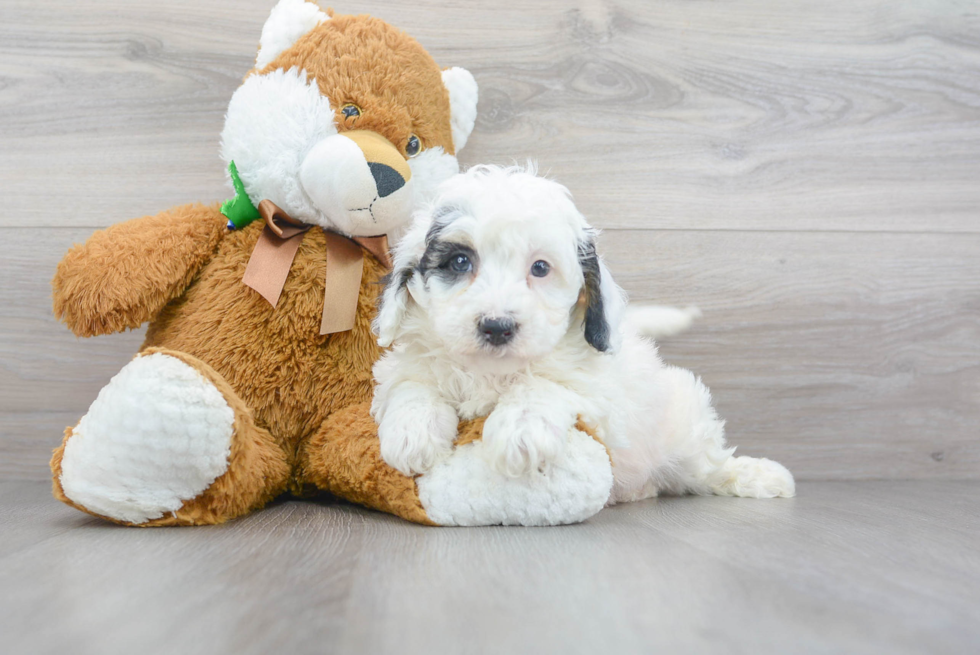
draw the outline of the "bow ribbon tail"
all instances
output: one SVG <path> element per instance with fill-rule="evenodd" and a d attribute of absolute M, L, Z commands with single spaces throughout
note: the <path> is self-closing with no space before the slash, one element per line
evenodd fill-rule
<path fill-rule="evenodd" d="M 325 230 L 326 250 L 325 290 L 320 330 L 321 335 L 348 331 L 354 328 L 363 269 L 363 247 L 387 267 L 391 266 L 386 236 L 348 238 Z M 257 208 L 266 224 L 252 252 L 243 277 L 244 284 L 256 291 L 274 307 L 277 305 L 293 262 L 305 234 L 311 227 L 292 218 L 269 200 L 263 200 Z"/>
<path fill-rule="evenodd" d="M 293 261 L 308 228 L 288 226 L 281 229 L 282 236 L 278 235 L 267 225 L 255 245 L 243 276 L 243 283 L 256 291 L 275 308 L 280 296 Z"/>
<path fill-rule="evenodd" d="M 363 268 L 363 252 L 357 244 L 346 237 L 329 232 L 325 232 L 327 248 L 327 256 L 326 279 L 323 311 L 320 330 L 321 335 L 347 331 L 354 327 Z"/>

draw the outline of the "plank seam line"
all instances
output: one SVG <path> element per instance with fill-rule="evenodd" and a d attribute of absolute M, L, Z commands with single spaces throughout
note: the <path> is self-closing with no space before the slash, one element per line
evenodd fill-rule
<path fill-rule="evenodd" d="M 980 230 L 947 231 L 935 230 L 855 230 L 832 229 L 822 230 L 804 229 L 800 230 L 786 229 L 753 229 L 731 228 L 674 228 L 604 227 L 598 226 L 602 232 L 647 232 L 736 233 L 805 234 L 855 234 L 921 236 L 980 236 Z M 26 226 L 14 225 L 6 226 L 0 225 L 0 229 L 7 230 L 66 230 L 81 229 L 98 230 L 105 229 L 116 223 L 101 225 L 54 225 Z M 140 218 L 135 216 L 131 218 Z"/>

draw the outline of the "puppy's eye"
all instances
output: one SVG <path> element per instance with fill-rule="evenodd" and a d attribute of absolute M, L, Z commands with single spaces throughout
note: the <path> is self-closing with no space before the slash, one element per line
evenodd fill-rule
<path fill-rule="evenodd" d="M 460 273 L 465 273 L 472 270 L 472 264 L 468 256 L 464 254 L 459 253 L 452 256 L 449 260 L 449 268 L 455 272 Z"/>
<path fill-rule="evenodd" d="M 542 278 L 548 275 L 551 269 L 551 267 L 549 263 L 543 260 L 538 260 L 532 264 L 530 271 L 533 276 Z"/>
<path fill-rule="evenodd" d="M 409 138 L 406 144 L 406 153 L 409 157 L 413 157 L 417 155 L 421 150 L 421 141 L 416 135 L 412 134 Z"/>
<path fill-rule="evenodd" d="M 361 111 L 359 107 L 352 103 L 348 103 L 343 106 L 341 110 L 342 115 L 346 118 L 355 118 L 361 116 Z"/>

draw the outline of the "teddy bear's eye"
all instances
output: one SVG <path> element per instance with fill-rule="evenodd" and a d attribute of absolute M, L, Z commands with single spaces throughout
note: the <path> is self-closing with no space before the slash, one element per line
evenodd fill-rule
<path fill-rule="evenodd" d="M 355 118 L 360 116 L 361 112 L 360 108 L 350 102 L 342 107 L 341 112 L 345 118 Z"/>
<path fill-rule="evenodd" d="M 412 134 L 409 138 L 406 145 L 406 153 L 409 157 L 413 157 L 417 155 L 421 150 L 421 143 L 419 139 L 416 135 Z"/>

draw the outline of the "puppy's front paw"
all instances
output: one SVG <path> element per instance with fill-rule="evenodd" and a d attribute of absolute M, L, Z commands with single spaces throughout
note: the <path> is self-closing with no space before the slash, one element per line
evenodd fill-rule
<path fill-rule="evenodd" d="M 518 405 L 500 404 L 492 411 L 484 424 L 483 439 L 490 462 L 500 473 L 512 477 L 519 477 L 533 471 L 543 471 L 561 455 L 567 442 L 569 430 L 574 422 L 574 417 L 565 417 L 557 414 L 549 415 Z"/>
<path fill-rule="evenodd" d="M 426 404 L 403 407 L 396 411 L 390 411 L 386 413 L 379 426 L 380 453 L 385 462 L 405 475 L 409 476 L 426 472 L 440 459 L 450 453 L 457 433 L 458 419 L 456 413 L 450 406 L 440 403 Z"/>

